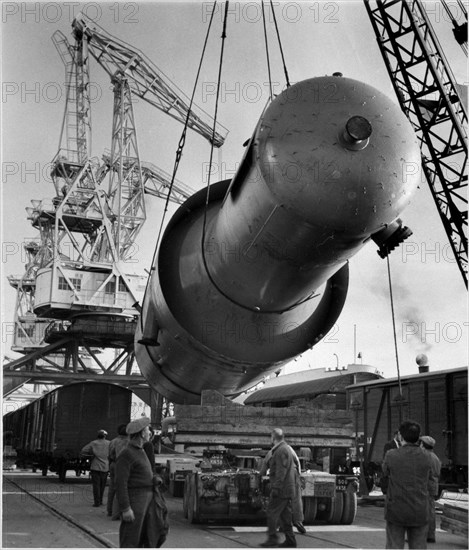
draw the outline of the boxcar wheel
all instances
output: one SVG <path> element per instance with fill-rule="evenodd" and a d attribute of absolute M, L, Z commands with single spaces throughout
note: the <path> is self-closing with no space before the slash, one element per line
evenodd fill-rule
<path fill-rule="evenodd" d="M 347 492 L 343 494 L 344 500 L 343 511 L 341 521 L 342 524 L 348 524 L 346 525 L 352 524 L 355 518 L 357 510 L 357 497 L 356 493 L 351 492 Z"/>
<path fill-rule="evenodd" d="M 314 497 L 303 497 L 303 504 L 304 522 L 307 524 L 312 524 L 316 518 L 317 510 L 317 499 Z"/>

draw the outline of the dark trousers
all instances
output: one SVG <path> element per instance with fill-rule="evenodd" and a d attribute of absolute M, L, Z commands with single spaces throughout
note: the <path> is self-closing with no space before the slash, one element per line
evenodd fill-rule
<path fill-rule="evenodd" d="M 270 497 L 267 509 L 267 525 L 268 541 L 274 543 L 278 543 L 278 538 L 277 529 L 280 523 L 280 529 L 284 532 L 287 542 L 291 543 L 295 543 L 296 541 L 293 531 L 292 522 L 292 504 L 290 498 L 274 498 Z"/>
<path fill-rule="evenodd" d="M 90 471 L 93 488 L 93 496 L 95 505 L 99 505 L 103 503 L 103 498 L 108 472 L 101 471 L 95 470 Z"/>
<path fill-rule="evenodd" d="M 159 548 L 164 541 L 161 536 L 165 535 L 161 528 L 161 523 L 157 516 L 157 511 L 154 502 L 154 497 L 152 489 L 146 488 L 140 489 L 129 489 L 129 494 L 130 506 L 136 519 L 132 522 L 127 522 L 121 521 L 119 533 L 119 546 L 122 548 L 136 548 L 140 547 L 155 548 Z"/>
<path fill-rule="evenodd" d="M 304 520 L 303 506 L 302 499 L 301 477 L 299 472 L 296 477 L 295 495 L 292 501 L 292 518 L 294 523 L 302 523 Z"/>
<path fill-rule="evenodd" d="M 436 518 L 435 505 L 435 501 L 433 496 L 429 495 L 428 499 L 429 513 L 429 517 L 427 537 L 429 539 L 435 539 L 436 527 Z"/>
<path fill-rule="evenodd" d="M 405 535 L 407 534 L 409 549 L 427 549 L 427 536 L 428 524 L 421 526 L 413 526 L 413 527 L 394 524 L 388 521 L 386 523 L 386 549 L 404 549 L 405 545 Z"/>
<path fill-rule="evenodd" d="M 116 491 L 115 486 L 115 463 L 110 464 L 109 479 L 108 491 L 107 500 L 107 514 L 111 516 L 113 511 L 113 503 Z"/>

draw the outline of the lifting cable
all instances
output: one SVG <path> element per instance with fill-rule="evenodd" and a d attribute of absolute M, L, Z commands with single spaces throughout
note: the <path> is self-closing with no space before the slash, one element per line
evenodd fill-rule
<path fill-rule="evenodd" d="M 395 318 L 394 305 L 392 289 L 391 275 L 390 266 L 389 253 L 389 249 L 386 256 L 389 288 L 392 320 L 393 328 L 394 343 L 397 373 L 399 393 L 399 422 L 401 422 L 402 400 L 402 390 L 400 372 L 399 360 L 398 353 L 397 340 Z"/>
<path fill-rule="evenodd" d="M 145 301 L 151 273 L 155 268 L 156 257 L 159 246 L 166 214 L 167 214 L 170 198 L 180 161 L 182 157 L 183 150 L 185 143 L 189 120 L 200 74 L 203 61 L 209 37 L 217 0 L 215 0 L 213 6 L 211 15 L 204 43 L 200 60 L 189 105 L 187 112 L 183 130 L 179 141 L 170 184 L 166 198 L 164 210 L 159 229 L 150 271 L 142 301 L 142 305 Z M 212 133 L 211 148 L 213 154 L 214 139 L 216 124 L 215 119 Z M 140 322 L 143 333 L 143 316 L 140 314 Z"/>
<path fill-rule="evenodd" d="M 213 120 L 213 125 L 211 145 L 209 165 L 204 212 L 201 247 L 202 247 L 202 255 L 205 263 L 204 245 L 206 233 L 207 213 L 209 202 L 211 177 L 213 160 L 214 144 L 214 138 L 216 129 L 218 110 L 220 90 L 221 78 L 223 63 L 224 49 L 225 45 L 227 20 L 229 1 L 225 1 L 225 9 L 221 39 L 222 39 L 218 72 L 216 97 L 215 102 L 215 110 Z"/>
<path fill-rule="evenodd" d="M 274 8 L 272 0 L 270 0 L 270 3 L 275 27 L 278 41 L 281 55 L 282 59 L 282 62 L 286 80 L 286 86 L 290 88 L 290 84 L 289 77 L 285 61 L 282 45 L 281 41 L 278 27 Z"/>
<path fill-rule="evenodd" d="M 454 37 L 463 50 L 466 56 L 468 55 L 468 31 L 467 12 L 462 1 L 458 0 L 458 5 L 461 10 L 463 15 L 465 19 L 465 23 L 459 25 L 457 21 L 453 15 L 448 5 L 446 0 L 442 0 L 442 4 L 445 10 L 453 25 L 453 31 Z"/>
<path fill-rule="evenodd" d="M 271 102 L 273 100 L 272 85 L 271 71 L 270 66 L 270 62 L 268 42 L 266 27 L 266 25 L 264 3 L 265 2 L 261 1 L 262 11 L 264 38 L 266 53 L 266 57 L 268 73 L 269 89 L 269 97 Z"/>
<path fill-rule="evenodd" d="M 185 122 L 182 134 L 178 145 L 172 176 L 165 203 L 165 207 L 160 226 L 155 249 L 155 255 L 159 244 L 165 217 L 167 211 L 174 182 L 184 148 L 190 115 L 199 78 L 208 40 L 215 10 L 217 0 L 215 0 L 213 6 L 211 15 L 198 68 L 190 101 L 186 116 Z M 213 153 L 214 140 L 216 129 L 216 117 L 215 119 L 212 133 L 211 146 L 211 157 Z M 156 259 L 154 255 L 153 260 Z"/>

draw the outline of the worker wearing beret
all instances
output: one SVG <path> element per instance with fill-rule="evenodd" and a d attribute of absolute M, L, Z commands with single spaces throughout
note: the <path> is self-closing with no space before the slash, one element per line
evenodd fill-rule
<path fill-rule="evenodd" d="M 436 442 L 434 438 L 428 435 L 420 436 L 420 445 L 428 454 L 431 460 L 431 471 L 432 479 L 431 488 L 429 491 L 429 497 L 428 501 L 429 509 L 429 517 L 427 537 L 427 542 L 436 543 L 436 524 L 435 501 L 438 497 L 439 491 L 439 480 L 441 469 L 441 463 L 438 457 L 433 450 Z"/>
<path fill-rule="evenodd" d="M 143 448 L 145 442 L 149 441 L 150 435 L 149 425 L 151 419 L 143 417 L 129 423 L 126 429 L 129 439 L 128 446 L 117 455 L 115 478 L 117 499 L 121 516 L 121 522 L 119 534 L 119 544 L 121 548 L 132 548 L 143 547 L 156 548 L 161 546 L 165 539 L 168 528 L 166 518 L 167 510 L 157 485 L 161 480 L 154 476 L 152 466 Z"/>
<path fill-rule="evenodd" d="M 80 454 L 85 457 L 91 458 L 90 472 L 93 488 L 94 507 L 98 507 L 103 504 L 103 497 L 106 485 L 109 469 L 109 463 L 108 458 L 110 442 L 106 438 L 107 432 L 102 429 L 97 432 L 97 438 L 83 447 Z"/>

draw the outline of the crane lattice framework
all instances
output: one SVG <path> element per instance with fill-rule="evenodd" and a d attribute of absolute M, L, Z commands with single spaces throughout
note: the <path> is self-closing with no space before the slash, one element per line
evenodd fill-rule
<path fill-rule="evenodd" d="M 51 174 L 56 193 L 52 200 L 32 201 L 32 208 L 28 208 L 28 218 L 40 232 L 40 243 L 20 283 L 23 292 L 27 290 L 28 311 L 34 313 L 36 328 L 41 327 L 41 335 L 20 350 L 26 355 L 4 366 L 4 377 L 10 390 L 16 382 L 54 380 L 60 383 L 100 373 L 100 380 L 117 381 L 121 384 L 136 387 L 144 382 L 142 376 L 136 376 L 133 346 L 138 301 L 145 287 L 146 277 L 132 277 L 125 273 L 125 262 L 131 258 L 136 237 L 145 220 L 144 194 L 163 197 L 180 204 L 194 193 L 192 189 L 154 165 L 140 161 L 131 95 L 137 95 L 194 130 L 216 146 L 222 145 L 227 132 L 220 126 L 216 132 L 212 119 L 196 106 L 141 53 L 108 34 L 81 14 L 73 23 L 74 45 L 58 30 L 52 37 L 65 67 L 67 91 L 65 111 L 58 152 L 53 161 Z M 111 150 L 103 154 L 103 163 L 91 156 L 91 116 L 89 90 L 89 53 L 107 72 L 114 86 L 113 120 Z M 98 356 L 101 348 L 115 349 L 114 359 L 109 365 Z M 17 279 L 11 280 L 12 287 L 19 288 Z"/>
<path fill-rule="evenodd" d="M 424 8 L 421 0 L 379 0 L 373 8 L 368 0 L 364 0 L 387 70 L 402 108 L 413 126 L 420 143 L 423 169 L 462 276 L 467 288 L 467 132 L 467 107 Z"/>
<path fill-rule="evenodd" d="M 223 144 L 228 131 L 221 125 L 217 123 L 214 129 L 211 117 L 204 111 L 192 103 L 188 97 L 159 69 L 140 51 L 111 35 L 81 12 L 73 22 L 74 34 L 79 39 L 86 36 L 89 52 L 109 75 L 111 79 L 120 72 L 125 74 L 133 94 L 151 104 L 175 119 L 183 123 L 187 122 L 188 126 L 213 143 L 215 147 L 219 147 Z"/>

